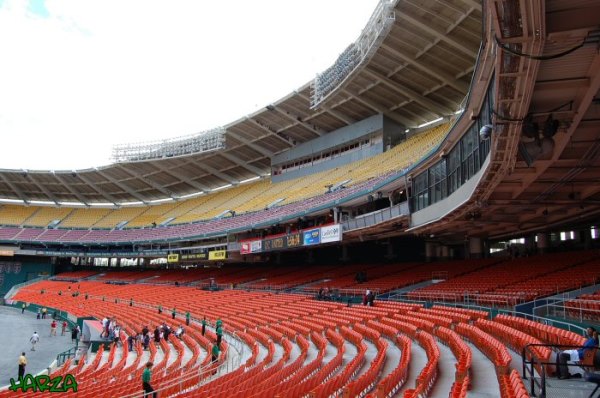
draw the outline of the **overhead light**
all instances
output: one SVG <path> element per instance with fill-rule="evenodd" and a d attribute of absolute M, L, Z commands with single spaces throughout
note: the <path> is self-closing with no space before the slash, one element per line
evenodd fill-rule
<path fill-rule="evenodd" d="M 56 203 L 52 201 L 35 200 L 31 200 L 30 202 L 31 204 L 42 205 L 56 205 Z"/>
<path fill-rule="evenodd" d="M 85 204 L 81 202 L 76 202 L 67 201 L 63 202 L 58 202 L 59 205 L 64 206 L 85 206 Z"/>
<path fill-rule="evenodd" d="M 417 126 L 417 128 L 420 128 L 425 127 L 438 122 L 443 120 L 443 117 L 440 117 L 436 119 L 422 124 Z"/>
<path fill-rule="evenodd" d="M 162 203 L 171 201 L 175 200 L 174 199 L 170 197 L 168 198 L 164 198 L 152 200 L 149 201 L 149 203 L 153 204 L 158 203 Z"/>
<path fill-rule="evenodd" d="M 250 182 L 257 180 L 261 178 L 260 176 L 256 176 L 254 177 L 240 181 L 240 184 L 242 184 Z"/>
<path fill-rule="evenodd" d="M 137 206 L 142 205 L 145 203 L 141 201 L 131 201 L 129 202 L 124 202 L 116 203 L 120 206 Z"/>
<path fill-rule="evenodd" d="M 196 192 L 184 195 L 179 196 L 179 199 L 186 199 L 198 196 L 205 194 L 205 192 L 203 191 L 198 191 L 200 192 Z"/>
<path fill-rule="evenodd" d="M 215 188 L 211 190 L 212 192 L 227 188 L 231 187 L 233 185 L 231 184 L 228 184 L 224 185 L 220 187 Z"/>
<path fill-rule="evenodd" d="M 25 201 L 20 199 L 1 198 L 0 198 L 0 202 L 5 203 L 23 204 L 25 203 Z"/>

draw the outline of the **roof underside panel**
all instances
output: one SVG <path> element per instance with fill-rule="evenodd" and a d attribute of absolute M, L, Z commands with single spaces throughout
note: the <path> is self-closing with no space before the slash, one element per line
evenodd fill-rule
<path fill-rule="evenodd" d="M 261 110 L 225 126 L 225 150 L 156 160 L 116 164 L 87 170 L 29 172 L 18 170 L 0 170 L 0 198 L 93 203 L 139 202 L 184 195 L 213 189 L 270 172 L 270 159 L 273 155 L 376 114 L 381 114 L 410 129 L 440 116 L 449 115 L 458 109 L 467 92 L 481 38 L 481 7 L 477 1 L 449 0 L 398 0 L 396 4 L 394 24 L 376 48 L 316 109 L 311 108 L 311 84 L 306 84 L 281 100 L 268 104 Z"/>

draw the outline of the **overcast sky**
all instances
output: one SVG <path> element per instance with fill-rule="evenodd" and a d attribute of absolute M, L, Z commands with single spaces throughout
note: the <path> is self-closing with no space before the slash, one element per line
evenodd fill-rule
<path fill-rule="evenodd" d="M 378 0 L 227 0 L 0 0 L 0 131 L 1 145 L 0 168 L 55 169 L 86 168 L 108 164 L 113 144 L 153 140 L 196 133 L 230 123 L 288 94 L 309 81 L 319 72 L 331 65 L 344 48 L 357 38 L 376 6 Z"/>

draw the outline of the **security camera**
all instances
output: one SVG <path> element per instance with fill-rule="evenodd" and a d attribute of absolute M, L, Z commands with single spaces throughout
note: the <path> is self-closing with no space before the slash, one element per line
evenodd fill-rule
<path fill-rule="evenodd" d="M 490 138 L 492 134 L 493 128 L 493 126 L 489 124 L 485 124 L 487 125 L 482 126 L 479 133 L 480 135 L 481 140 L 486 140 Z"/>

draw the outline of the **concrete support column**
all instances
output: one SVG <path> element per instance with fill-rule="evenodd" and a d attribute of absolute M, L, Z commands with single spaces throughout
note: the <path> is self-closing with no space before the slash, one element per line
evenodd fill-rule
<path fill-rule="evenodd" d="M 341 256 L 340 261 L 345 262 L 351 261 L 350 260 L 349 252 L 348 248 L 348 245 L 344 244 L 342 245 L 341 246 Z"/>
<path fill-rule="evenodd" d="M 426 242 L 425 243 L 425 258 L 427 262 L 429 262 L 435 260 L 437 253 L 437 248 L 436 250 L 437 242 L 428 241 Z"/>
<path fill-rule="evenodd" d="M 441 259 L 446 260 L 448 260 L 450 257 L 450 250 L 448 246 L 446 245 L 441 245 L 440 248 L 440 255 Z"/>
<path fill-rule="evenodd" d="M 483 248 L 482 239 L 479 237 L 470 237 L 469 240 L 469 250 L 470 258 L 478 259 L 483 257 Z"/>
<path fill-rule="evenodd" d="M 537 249 L 538 253 L 543 254 L 547 252 L 549 247 L 549 237 L 547 233 L 543 232 L 537 234 Z"/>
<path fill-rule="evenodd" d="M 583 237 L 584 247 L 586 250 L 591 249 L 592 245 L 592 239 L 591 230 L 592 229 L 588 228 L 582 231 Z"/>

